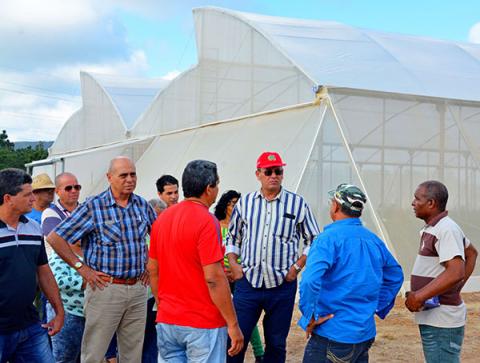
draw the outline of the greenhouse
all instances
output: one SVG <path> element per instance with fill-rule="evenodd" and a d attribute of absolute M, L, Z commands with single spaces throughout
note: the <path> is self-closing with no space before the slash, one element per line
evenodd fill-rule
<path fill-rule="evenodd" d="M 147 198 L 155 196 L 155 180 L 165 172 L 179 177 L 188 160 L 203 158 L 218 163 L 222 190 L 235 189 L 243 193 L 259 188 L 254 175 L 256 158 L 264 150 L 278 151 L 287 162 L 284 186 L 303 195 L 313 208 L 320 225 L 329 224 L 327 192 L 343 182 L 356 183 L 365 190 L 369 201 L 364 217 L 365 224 L 382 237 L 399 260 L 408 276 L 417 252 L 421 221 L 416 219 L 410 206 L 416 186 L 423 181 L 437 178 L 449 187 L 449 212 L 473 242 L 480 240 L 478 221 L 480 200 L 480 45 L 377 32 L 326 21 L 290 19 L 243 13 L 211 7 L 194 9 L 198 64 L 168 83 L 156 81 L 123 81 L 111 76 L 107 79 L 81 73 L 83 107 L 68 120 L 51 149 L 48 159 L 31 164 L 34 174 L 44 170 L 53 175 L 65 170 L 75 173 L 84 187 L 83 197 L 99 192 L 108 185 L 104 176 L 110 159 L 117 155 L 129 155 L 136 161 L 138 177 L 137 192 Z M 480 279 L 478 268 L 466 289 L 480 291 Z"/>

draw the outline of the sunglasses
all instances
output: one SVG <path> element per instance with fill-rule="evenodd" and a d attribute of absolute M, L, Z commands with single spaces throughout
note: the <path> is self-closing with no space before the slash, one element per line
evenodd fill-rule
<path fill-rule="evenodd" d="M 283 175 L 284 170 L 282 169 L 284 168 L 276 168 L 274 169 L 265 169 L 263 172 L 265 176 L 271 176 L 274 172 L 275 174 L 275 175 L 279 176 Z"/>
<path fill-rule="evenodd" d="M 64 187 L 64 190 L 67 192 L 73 191 L 71 190 L 74 189 L 77 191 L 80 191 L 82 187 L 81 185 L 77 184 L 75 185 L 69 185 Z"/>

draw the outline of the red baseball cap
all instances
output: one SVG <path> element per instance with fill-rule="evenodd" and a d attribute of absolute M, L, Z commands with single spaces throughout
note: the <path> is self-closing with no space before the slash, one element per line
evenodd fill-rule
<path fill-rule="evenodd" d="M 274 152 L 263 152 L 259 157 L 257 160 L 257 168 L 267 168 L 279 166 L 284 166 L 286 165 L 283 161 L 278 153 Z"/>

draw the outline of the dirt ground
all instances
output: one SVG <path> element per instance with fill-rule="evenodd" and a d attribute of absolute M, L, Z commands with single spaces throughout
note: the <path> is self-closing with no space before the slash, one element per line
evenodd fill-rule
<path fill-rule="evenodd" d="M 412 314 L 404 307 L 404 298 L 397 298 L 395 306 L 388 316 L 384 321 L 377 319 L 377 336 L 374 344 L 370 351 L 370 362 L 380 363 L 393 362 L 423 362 L 423 356 L 418 329 L 413 320 Z M 480 293 L 464 293 L 462 296 L 467 305 L 468 315 L 464 341 L 462 351 L 462 363 L 475 363 L 480 362 Z M 303 331 L 296 325 L 299 318 L 299 312 L 296 308 L 287 344 L 287 363 L 298 363 L 302 360 L 304 348 L 306 343 Z M 245 362 L 254 363 L 253 354 L 250 348 L 246 356 Z"/>

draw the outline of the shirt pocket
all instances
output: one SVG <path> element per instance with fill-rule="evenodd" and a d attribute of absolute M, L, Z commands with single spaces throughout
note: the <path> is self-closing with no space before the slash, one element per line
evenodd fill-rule
<path fill-rule="evenodd" d="M 286 243 L 290 241 L 294 235 L 296 231 L 296 219 L 294 218 L 281 217 L 281 219 L 277 227 L 274 232 L 274 235 L 282 240 L 282 242 Z"/>
<path fill-rule="evenodd" d="M 111 222 L 109 221 L 96 225 L 100 235 L 100 244 L 107 246 L 112 246 L 121 242 L 122 236 L 121 229 L 118 222 L 114 221 Z"/>

